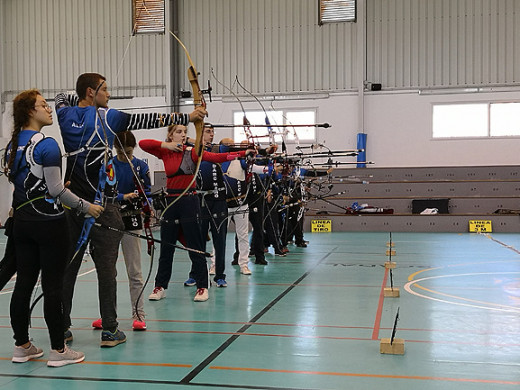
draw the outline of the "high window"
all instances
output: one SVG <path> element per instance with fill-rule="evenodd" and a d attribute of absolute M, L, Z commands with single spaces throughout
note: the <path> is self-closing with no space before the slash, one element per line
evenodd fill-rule
<path fill-rule="evenodd" d="M 339 22 L 356 22 L 356 0 L 319 0 L 319 24 Z"/>
<path fill-rule="evenodd" d="M 165 0 L 133 0 L 133 23 L 134 33 L 165 33 Z"/>
<path fill-rule="evenodd" d="M 475 137 L 489 137 L 520 136 L 520 103 L 516 102 L 492 103 L 447 104 L 439 104 L 433 105 L 433 138 L 452 138 Z"/>

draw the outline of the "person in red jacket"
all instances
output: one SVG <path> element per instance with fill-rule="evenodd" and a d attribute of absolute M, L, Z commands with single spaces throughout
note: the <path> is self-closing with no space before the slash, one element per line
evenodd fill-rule
<path fill-rule="evenodd" d="M 182 125 L 173 125 L 168 128 L 168 135 L 167 140 L 163 142 L 152 139 L 141 140 L 138 145 L 145 151 L 157 157 L 163 161 L 167 180 L 167 201 L 168 205 L 175 200 L 176 202 L 173 206 L 166 209 L 162 216 L 160 237 L 162 242 L 176 244 L 181 228 L 187 247 L 203 252 L 205 247 L 199 225 L 200 213 L 200 202 L 196 190 L 196 182 L 192 180 L 196 170 L 196 165 L 199 157 L 195 149 L 186 145 L 187 137 L 187 127 Z M 174 247 L 170 245 L 161 245 L 158 269 L 155 280 L 155 287 L 148 300 L 159 300 L 165 297 L 172 271 Z M 205 301 L 209 298 L 208 291 L 208 272 L 206 258 L 201 254 L 189 251 L 189 255 L 192 262 L 192 269 L 196 282 L 197 290 L 194 301 Z M 214 163 L 221 163 L 236 158 L 243 157 L 247 154 L 255 154 L 254 149 L 235 153 L 218 153 L 204 152 L 202 160 Z M 181 198 L 177 199 L 190 184 L 190 188 Z"/>

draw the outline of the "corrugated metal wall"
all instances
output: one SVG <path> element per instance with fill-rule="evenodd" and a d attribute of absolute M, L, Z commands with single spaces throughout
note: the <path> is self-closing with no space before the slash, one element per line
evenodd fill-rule
<path fill-rule="evenodd" d="M 406 89 L 412 87 L 457 87 L 473 85 L 506 84 L 520 84 L 520 0 L 367 0 L 367 80 L 382 83 L 384 88 Z"/>
<path fill-rule="evenodd" d="M 363 63 L 356 55 L 357 23 L 326 24 L 319 28 L 317 21 L 317 0 L 181 0 L 180 30 L 203 77 L 208 77 L 210 68 L 214 67 L 218 77 L 228 86 L 232 85 L 235 74 L 256 93 L 284 93 L 323 90 L 337 91 L 357 89 L 356 68 Z M 520 84 L 520 0 L 366 0 L 367 23 L 366 80 L 381 83 L 385 89 L 399 89 L 488 85 Z M 222 87 L 216 87 L 218 93 L 223 93 Z"/>
<path fill-rule="evenodd" d="M 52 97 L 53 91 L 69 90 L 74 89 L 77 76 L 82 73 L 90 71 L 102 73 L 107 77 L 112 94 L 118 96 L 164 96 L 169 77 L 167 43 L 164 35 L 139 35 L 132 38 L 130 47 L 124 59 L 124 64 L 117 80 L 116 76 L 132 33 L 132 4 L 130 0 L 2 0 L 3 14 L 1 33 L 4 55 L 2 70 L 4 78 L 2 101 L 10 100 L 20 90 L 36 87 L 44 91 L 45 97 Z"/>
<path fill-rule="evenodd" d="M 285 93 L 301 91 L 334 90 L 350 90 L 356 88 L 356 23 L 337 23 L 318 26 L 318 2 L 314 0 L 180 0 L 179 29 L 181 33 L 181 38 L 186 44 L 202 78 L 206 79 L 211 76 L 210 69 L 213 68 L 218 79 L 229 88 L 237 75 L 244 86 L 254 93 Z M 226 93 L 225 89 L 212 80 L 217 93 Z"/>
<path fill-rule="evenodd" d="M 217 77 L 227 86 L 232 85 L 236 75 L 246 87 L 256 94 L 281 94 L 304 91 L 341 91 L 358 89 L 357 70 L 364 62 L 357 55 L 357 23 L 335 23 L 318 26 L 318 0 L 177 0 L 179 4 L 179 30 L 201 74 L 201 81 L 210 78 L 210 69 L 214 68 Z M 131 34 L 131 0 L 2 0 L 3 16 L 1 31 L 3 54 L 3 102 L 12 98 L 17 91 L 35 86 L 45 91 L 72 89 L 77 76 L 84 71 L 95 71 L 105 74 L 115 95 L 132 96 L 167 96 L 170 83 L 169 35 L 139 35 L 133 38 L 128 53 L 124 56 Z M 399 89 L 520 83 L 520 0 L 366 0 L 367 23 L 366 80 L 380 82 L 385 89 Z M 188 90 L 184 64 L 179 66 L 181 84 Z M 213 82 L 216 94 L 227 94 L 225 89 Z M 125 62 L 118 79 L 116 77 L 123 55 Z"/>

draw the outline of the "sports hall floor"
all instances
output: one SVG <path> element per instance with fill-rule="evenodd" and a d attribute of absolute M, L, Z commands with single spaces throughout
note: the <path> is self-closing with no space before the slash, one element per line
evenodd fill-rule
<path fill-rule="evenodd" d="M 366 389 L 520 389 L 520 234 L 393 233 L 395 248 L 393 282 L 400 290 L 400 298 L 383 298 L 382 288 L 390 283 L 389 272 L 384 268 L 389 233 L 307 233 L 308 248 L 288 247 L 292 251 L 285 259 L 267 254 L 268 266 L 251 265 L 252 276 L 241 275 L 236 267 L 226 265 L 228 288 L 211 289 L 209 302 L 193 303 L 194 287 L 183 287 L 189 268 L 187 254 L 177 251 L 173 278 L 165 300 L 145 303 L 148 328 L 147 332 L 132 332 L 128 287 L 122 257 L 118 263 L 120 328 L 127 333 L 127 342 L 114 348 L 99 348 L 100 333 L 89 326 L 98 316 L 96 277 L 91 259 L 86 258 L 77 285 L 73 315 L 74 348 L 86 352 L 85 363 L 52 369 L 45 366 L 49 345 L 40 303 L 34 313 L 31 332 L 34 342 L 47 353 L 40 360 L 15 365 L 10 361 L 13 343 L 8 314 L 12 282 L 0 294 L 0 389 L 89 389 Z M 396 337 L 404 339 L 405 355 L 384 355 L 379 352 L 381 338 L 390 337 L 397 309 L 399 313 Z M 148 271 L 149 259 L 143 255 L 143 270 Z M 151 281 L 145 292 L 146 298 L 154 285 Z M 233 241 L 228 235 L 229 259 Z M 0 252 L 6 242 L 2 234 Z"/>

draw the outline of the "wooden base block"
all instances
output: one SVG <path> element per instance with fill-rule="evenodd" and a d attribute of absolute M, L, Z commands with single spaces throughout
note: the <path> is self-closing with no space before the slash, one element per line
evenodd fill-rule
<path fill-rule="evenodd" d="M 386 245 L 388 247 L 393 247 L 391 248 L 395 247 L 395 243 L 393 242 L 389 243 L 391 242 L 387 242 Z"/>
<path fill-rule="evenodd" d="M 404 355 L 405 350 L 404 345 L 404 340 L 399 338 L 394 338 L 393 342 L 394 343 L 390 344 L 391 339 L 389 338 L 382 338 L 380 344 L 380 353 L 383 354 Z"/>
<path fill-rule="evenodd" d="M 384 288 L 384 297 L 393 297 L 391 298 L 399 297 L 400 295 L 400 291 L 398 287 L 392 287 L 394 288 L 389 287 L 385 287 L 387 288 Z"/>
<path fill-rule="evenodd" d="M 385 261 L 385 268 L 389 269 L 393 269 L 396 268 L 396 262 L 387 261 L 386 263 Z"/>
<path fill-rule="evenodd" d="M 395 250 L 387 249 L 386 251 L 386 255 L 389 256 L 391 255 L 394 256 L 396 255 L 396 251 Z"/>

